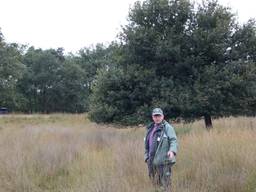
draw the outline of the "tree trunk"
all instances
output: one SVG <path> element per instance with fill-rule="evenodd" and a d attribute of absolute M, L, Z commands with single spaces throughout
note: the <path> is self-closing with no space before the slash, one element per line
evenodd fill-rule
<path fill-rule="evenodd" d="M 205 124 L 206 127 L 209 131 L 212 127 L 213 128 L 211 116 L 209 114 L 205 114 L 204 116 Z"/>

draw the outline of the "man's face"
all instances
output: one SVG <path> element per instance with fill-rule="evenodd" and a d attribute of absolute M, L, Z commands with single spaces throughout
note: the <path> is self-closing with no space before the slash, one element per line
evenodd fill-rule
<path fill-rule="evenodd" d="M 154 123 L 158 124 L 162 122 L 164 118 L 164 115 L 152 115 L 152 120 L 153 118 Z"/>

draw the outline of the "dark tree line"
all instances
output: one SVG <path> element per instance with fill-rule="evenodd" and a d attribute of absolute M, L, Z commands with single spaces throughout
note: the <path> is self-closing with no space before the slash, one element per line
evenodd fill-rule
<path fill-rule="evenodd" d="M 189 121 L 203 117 L 207 127 L 212 127 L 212 118 L 234 115 L 245 115 L 254 116 L 256 112 L 256 24 L 252 19 L 243 25 L 238 24 L 237 19 L 230 9 L 219 4 L 214 0 L 205 1 L 201 4 L 196 6 L 188 0 L 146 0 L 142 2 L 136 2 L 129 12 L 128 23 L 122 30 L 119 41 L 108 46 L 98 45 L 92 49 L 87 48 L 81 49 L 77 55 L 64 55 L 62 48 L 45 50 L 5 43 L 3 36 L 0 33 L 0 106 L 8 107 L 12 111 L 49 113 L 54 112 L 89 112 L 90 118 L 97 122 L 111 122 L 127 124 L 145 123 L 149 119 L 151 108 L 156 107 L 164 108 L 167 118 L 181 117 Z"/>
<path fill-rule="evenodd" d="M 37 113 L 67 112 L 76 113 L 86 112 L 89 108 L 89 102 L 88 98 L 92 91 L 91 86 L 95 75 L 98 68 L 102 67 L 107 61 L 109 57 L 111 46 L 107 47 L 107 48 L 102 45 L 98 45 L 92 49 L 87 48 L 83 49 L 76 55 L 64 55 L 62 48 L 45 50 L 39 49 L 32 47 L 27 48 L 16 44 L 7 44 L 4 40 L 3 36 L 1 33 L 0 46 L 0 107 L 7 107 L 9 111 L 14 112 Z"/>

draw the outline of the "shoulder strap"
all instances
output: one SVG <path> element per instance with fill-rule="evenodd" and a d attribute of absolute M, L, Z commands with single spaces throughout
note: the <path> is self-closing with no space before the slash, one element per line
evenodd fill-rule
<path fill-rule="evenodd" d="M 163 134 L 164 132 L 165 134 L 168 138 L 169 139 L 170 139 L 168 135 L 166 130 L 166 126 L 164 122 L 163 130 Z"/>

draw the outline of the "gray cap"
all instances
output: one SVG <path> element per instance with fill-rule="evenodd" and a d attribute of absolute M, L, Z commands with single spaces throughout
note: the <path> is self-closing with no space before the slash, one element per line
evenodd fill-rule
<path fill-rule="evenodd" d="M 161 108 L 155 108 L 154 110 L 153 108 L 152 115 L 163 115 L 163 112 Z"/>

